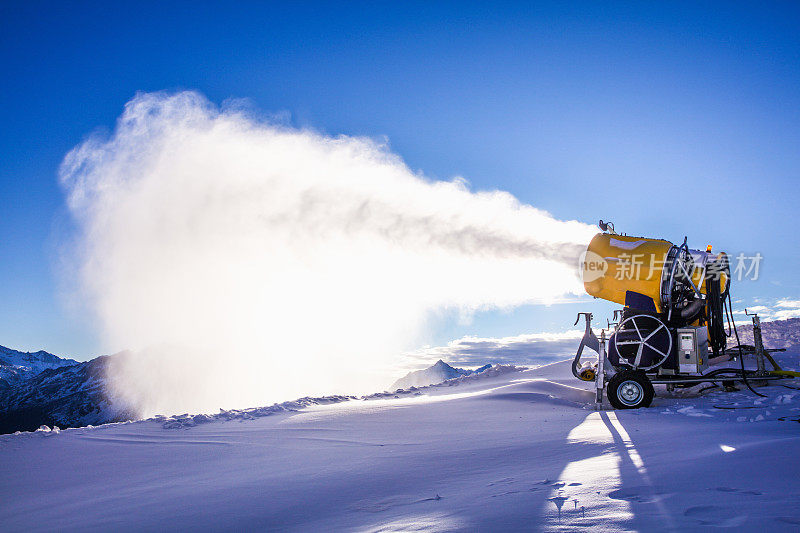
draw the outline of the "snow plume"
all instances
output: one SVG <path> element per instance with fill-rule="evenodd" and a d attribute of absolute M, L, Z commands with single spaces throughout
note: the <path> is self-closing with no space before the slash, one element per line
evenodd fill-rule
<path fill-rule="evenodd" d="M 561 221 L 502 192 L 471 192 L 462 180 L 432 181 L 410 170 L 386 145 L 369 139 L 326 135 L 258 119 L 240 107 L 217 107 L 195 92 L 140 94 L 128 103 L 111 136 L 90 138 L 67 155 L 60 173 L 79 232 L 75 255 L 81 297 L 94 310 L 98 329 L 109 347 L 132 348 L 134 355 L 119 357 L 109 372 L 117 393 L 140 408 L 142 415 L 252 406 L 312 394 L 369 392 L 387 382 L 395 356 L 418 345 L 432 316 L 454 312 L 465 317 L 476 310 L 552 302 L 568 293 L 583 292 L 576 274 L 577 258 L 595 230 L 590 225 Z"/>

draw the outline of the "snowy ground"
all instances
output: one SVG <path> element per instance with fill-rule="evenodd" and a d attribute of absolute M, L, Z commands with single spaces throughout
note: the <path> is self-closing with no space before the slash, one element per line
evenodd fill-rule
<path fill-rule="evenodd" d="M 0 436 L 0 513 L 3 530 L 162 530 L 166 529 L 328 531 L 487 531 L 510 530 L 687 531 L 722 528 L 732 530 L 797 531 L 800 526 L 800 379 L 760 389 L 770 397 L 762 400 L 747 392 L 710 392 L 699 398 L 667 398 L 660 390 L 650 410 L 597 412 L 588 407 L 593 395 L 569 374 L 567 362 L 540 368 L 463 381 L 457 385 L 421 389 L 422 394 L 307 406 L 296 412 L 278 410 L 268 416 L 219 417 L 197 425 L 158 420 L 52 432 Z M 787 367 L 796 368 L 797 356 L 785 356 Z"/>

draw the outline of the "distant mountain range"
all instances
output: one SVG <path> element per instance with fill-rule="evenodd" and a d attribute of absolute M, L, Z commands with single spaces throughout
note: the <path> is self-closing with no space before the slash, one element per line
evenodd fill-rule
<path fill-rule="evenodd" d="M 45 351 L 31 352 L 23 352 L 0 346 L 0 390 L 33 376 L 46 369 L 51 369 L 78 364 L 76 360 L 61 358 Z"/>
<path fill-rule="evenodd" d="M 121 408 L 112 401 L 106 386 L 105 375 L 109 357 L 104 355 L 87 362 L 79 362 L 71 359 L 61 358 L 45 351 L 23 352 L 0 346 L 0 433 L 10 433 L 16 431 L 32 431 L 44 425 L 66 428 L 128 420 L 134 418 L 131 413 Z"/>
<path fill-rule="evenodd" d="M 800 318 L 792 318 L 790 319 L 767 322 L 762 322 L 762 338 L 765 348 L 787 348 L 795 346 L 800 346 Z M 752 345 L 753 343 L 752 325 L 736 326 L 742 343 Z M 736 346 L 736 338 L 732 335 L 728 342 L 728 346 Z"/>
<path fill-rule="evenodd" d="M 434 365 L 425 369 L 411 372 L 394 382 L 389 390 L 406 389 L 413 387 L 422 387 L 440 383 L 447 380 L 463 376 L 479 373 L 492 367 L 488 364 L 477 369 L 471 370 L 453 367 L 439 359 Z"/>

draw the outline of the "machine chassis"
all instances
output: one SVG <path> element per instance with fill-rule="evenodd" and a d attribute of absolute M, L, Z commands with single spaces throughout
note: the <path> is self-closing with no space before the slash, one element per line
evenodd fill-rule
<path fill-rule="evenodd" d="M 755 355 L 758 370 L 741 370 L 728 367 L 713 369 L 703 374 L 696 375 L 675 373 L 676 374 L 662 374 L 658 365 L 645 369 L 612 365 L 607 356 L 607 346 L 610 339 L 606 339 L 606 329 L 602 329 L 599 340 L 591 326 L 593 315 L 587 312 L 578 314 L 575 325 L 583 315 L 587 323 L 585 331 L 572 365 L 573 375 L 584 381 L 594 381 L 596 388 L 596 409 L 603 409 L 603 396 L 606 396 L 613 407 L 623 409 L 648 407 L 653 396 L 643 391 L 639 402 L 628 402 L 618 396 L 615 388 L 614 377 L 624 373 L 628 381 L 638 381 L 631 375 L 636 374 L 647 380 L 650 388 L 655 384 L 666 385 L 669 391 L 675 386 L 691 386 L 703 383 L 729 383 L 742 382 L 749 386 L 749 382 L 758 382 L 762 383 L 792 377 L 778 373 L 783 371 L 771 356 L 771 353 L 785 351 L 785 349 L 764 349 L 761 333 L 760 322 L 757 315 L 752 315 L 754 340 L 755 346 L 740 345 L 733 348 L 739 351 L 718 357 L 714 360 L 715 364 L 738 356 Z M 579 366 L 584 347 L 588 347 L 598 354 L 597 364 L 589 368 Z M 774 371 L 767 371 L 765 367 L 766 360 L 774 367 Z M 609 367 L 613 369 L 613 373 L 608 371 Z"/>

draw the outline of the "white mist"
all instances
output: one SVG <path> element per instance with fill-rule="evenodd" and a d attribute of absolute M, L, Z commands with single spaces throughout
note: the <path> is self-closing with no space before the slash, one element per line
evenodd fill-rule
<path fill-rule="evenodd" d="M 378 391 L 397 377 L 390 372 L 400 353 L 416 347 L 432 311 L 453 310 L 468 314 L 477 310 L 550 302 L 569 293 L 583 293 L 576 272 L 577 256 L 596 230 L 588 225 L 557 220 L 503 192 L 470 192 L 461 180 L 435 182 L 413 172 L 384 145 L 365 138 L 333 137 L 254 119 L 244 111 L 219 109 L 194 91 L 175 94 L 141 94 L 128 103 L 111 137 L 89 139 L 67 155 L 60 173 L 80 234 L 73 258 L 79 269 L 80 294 L 96 315 L 97 327 L 108 345 L 132 349 L 135 354 L 112 364 L 111 377 L 118 394 L 139 407 L 141 414 L 214 411 L 219 408 L 248 407 L 309 395 Z"/>

